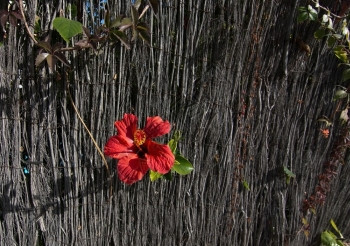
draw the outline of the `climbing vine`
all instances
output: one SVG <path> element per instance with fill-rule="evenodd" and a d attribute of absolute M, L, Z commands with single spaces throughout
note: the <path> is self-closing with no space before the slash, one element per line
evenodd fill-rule
<path fill-rule="evenodd" d="M 302 222 L 305 235 L 309 236 L 310 225 L 306 217 L 310 212 L 314 214 L 316 213 L 317 206 L 323 205 L 329 192 L 331 192 L 331 184 L 333 179 L 337 176 L 337 172 L 339 165 L 343 165 L 347 150 L 350 146 L 349 106 L 350 100 L 350 87 L 349 83 L 350 77 L 350 39 L 349 26 L 346 14 L 350 6 L 349 4 L 342 4 L 337 15 L 328 7 L 321 5 L 318 0 L 313 0 L 311 5 L 305 6 L 300 6 L 297 18 L 298 22 L 313 22 L 318 24 L 318 28 L 313 34 L 314 38 L 320 41 L 324 41 L 328 47 L 339 61 L 339 65 L 342 69 L 342 77 L 340 83 L 343 83 L 337 86 L 334 94 L 333 101 L 337 103 L 336 109 L 330 117 L 324 117 L 319 120 L 325 126 L 319 130 L 326 139 L 329 135 L 329 129 L 333 124 L 335 117 L 339 117 L 341 125 L 340 133 L 333 147 L 328 160 L 324 162 L 322 173 L 318 175 L 318 182 L 313 193 L 303 200 L 302 210 L 304 215 Z"/>

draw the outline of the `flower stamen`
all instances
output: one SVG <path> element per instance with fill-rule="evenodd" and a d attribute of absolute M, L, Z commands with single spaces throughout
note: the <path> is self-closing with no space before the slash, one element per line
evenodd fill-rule
<path fill-rule="evenodd" d="M 139 129 L 137 129 L 134 133 L 134 144 L 138 147 L 139 147 L 143 144 L 145 143 L 146 139 L 146 134 L 143 130 Z"/>

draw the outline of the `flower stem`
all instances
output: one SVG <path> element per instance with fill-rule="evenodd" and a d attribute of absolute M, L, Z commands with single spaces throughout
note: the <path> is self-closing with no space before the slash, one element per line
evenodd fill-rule
<path fill-rule="evenodd" d="M 67 89 L 67 93 L 72 105 L 74 110 L 80 121 L 89 135 L 91 139 L 92 140 L 95 147 L 99 153 L 102 158 L 104 164 L 106 168 L 109 177 L 109 170 L 107 162 L 104 155 L 102 151 L 98 145 L 92 134 L 89 129 L 86 125 L 79 112 L 73 100 L 68 88 Z"/>
<path fill-rule="evenodd" d="M 28 34 L 35 44 L 39 43 L 38 42 L 35 38 L 31 31 L 30 30 L 27 22 L 25 16 L 23 9 L 23 0 L 19 0 L 19 7 L 23 20 L 24 24 Z"/>

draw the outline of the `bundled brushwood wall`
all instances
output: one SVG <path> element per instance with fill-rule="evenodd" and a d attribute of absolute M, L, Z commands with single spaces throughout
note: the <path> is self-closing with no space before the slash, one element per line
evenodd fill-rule
<path fill-rule="evenodd" d="M 345 235 L 349 235 L 349 163 L 339 164 L 324 205 L 317 207 L 316 215 L 308 216 L 309 228 L 303 227 L 303 200 L 314 193 L 318 180 L 341 132 L 336 116 L 336 103 L 332 101 L 334 90 L 340 79 L 336 61 L 324 42 L 315 41 L 313 37 L 314 26 L 310 23 L 298 24 L 296 18 L 299 5 L 306 5 L 306 1 L 215 0 L 181 1 L 160 0 L 157 18 L 148 11 L 145 17 L 151 28 L 151 48 L 140 40 L 133 43 L 129 51 L 124 46 L 105 47 L 98 54 L 90 50 L 66 53 L 74 70 L 68 73 L 66 68 L 58 63 L 58 74 L 50 74 L 47 67 L 35 67 L 35 60 L 38 50 L 27 34 L 22 24 L 16 27 L 10 26 L 0 50 L 0 145 L 0 222 L 0 245 L 312 245 L 333 219 Z M 179 149 L 194 165 L 195 169 L 189 176 L 174 176 L 172 181 L 160 180 L 151 183 L 147 177 L 132 186 L 125 185 L 119 181 L 115 169 L 116 161 L 108 159 L 110 178 L 97 150 L 75 112 L 69 94 L 101 149 L 109 137 L 116 134 L 113 124 L 126 113 L 135 113 L 143 126 L 147 116 L 158 115 L 172 123 L 172 129 L 182 131 Z M 35 15 L 39 17 L 42 30 L 52 30 L 52 21 L 58 15 L 69 17 L 67 10 L 69 3 L 78 6 L 78 20 L 93 30 L 98 21 L 91 11 L 86 10 L 86 1 L 43 1 L 27 1 L 25 10 L 29 28 L 33 30 Z M 112 15 L 129 14 L 130 1 L 109 0 L 107 4 Z M 319 129 L 324 126 L 317 119 L 327 115 L 335 122 L 327 139 L 323 137 Z M 99 1 L 91 0 L 89 5 L 103 16 L 105 10 Z M 288 184 L 283 170 L 285 166 L 296 175 Z M 305 229 L 310 229 L 309 237 L 305 237 Z"/>

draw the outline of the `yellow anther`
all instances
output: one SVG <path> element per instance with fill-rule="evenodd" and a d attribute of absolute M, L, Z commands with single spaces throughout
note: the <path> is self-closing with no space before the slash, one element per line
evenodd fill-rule
<path fill-rule="evenodd" d="M 146 139 L 146 133 L 142 130 L 139 129 L 134 132 L 134 141 L 135 145 L 139 147 L 140 146 L 145 143 Z"/>

